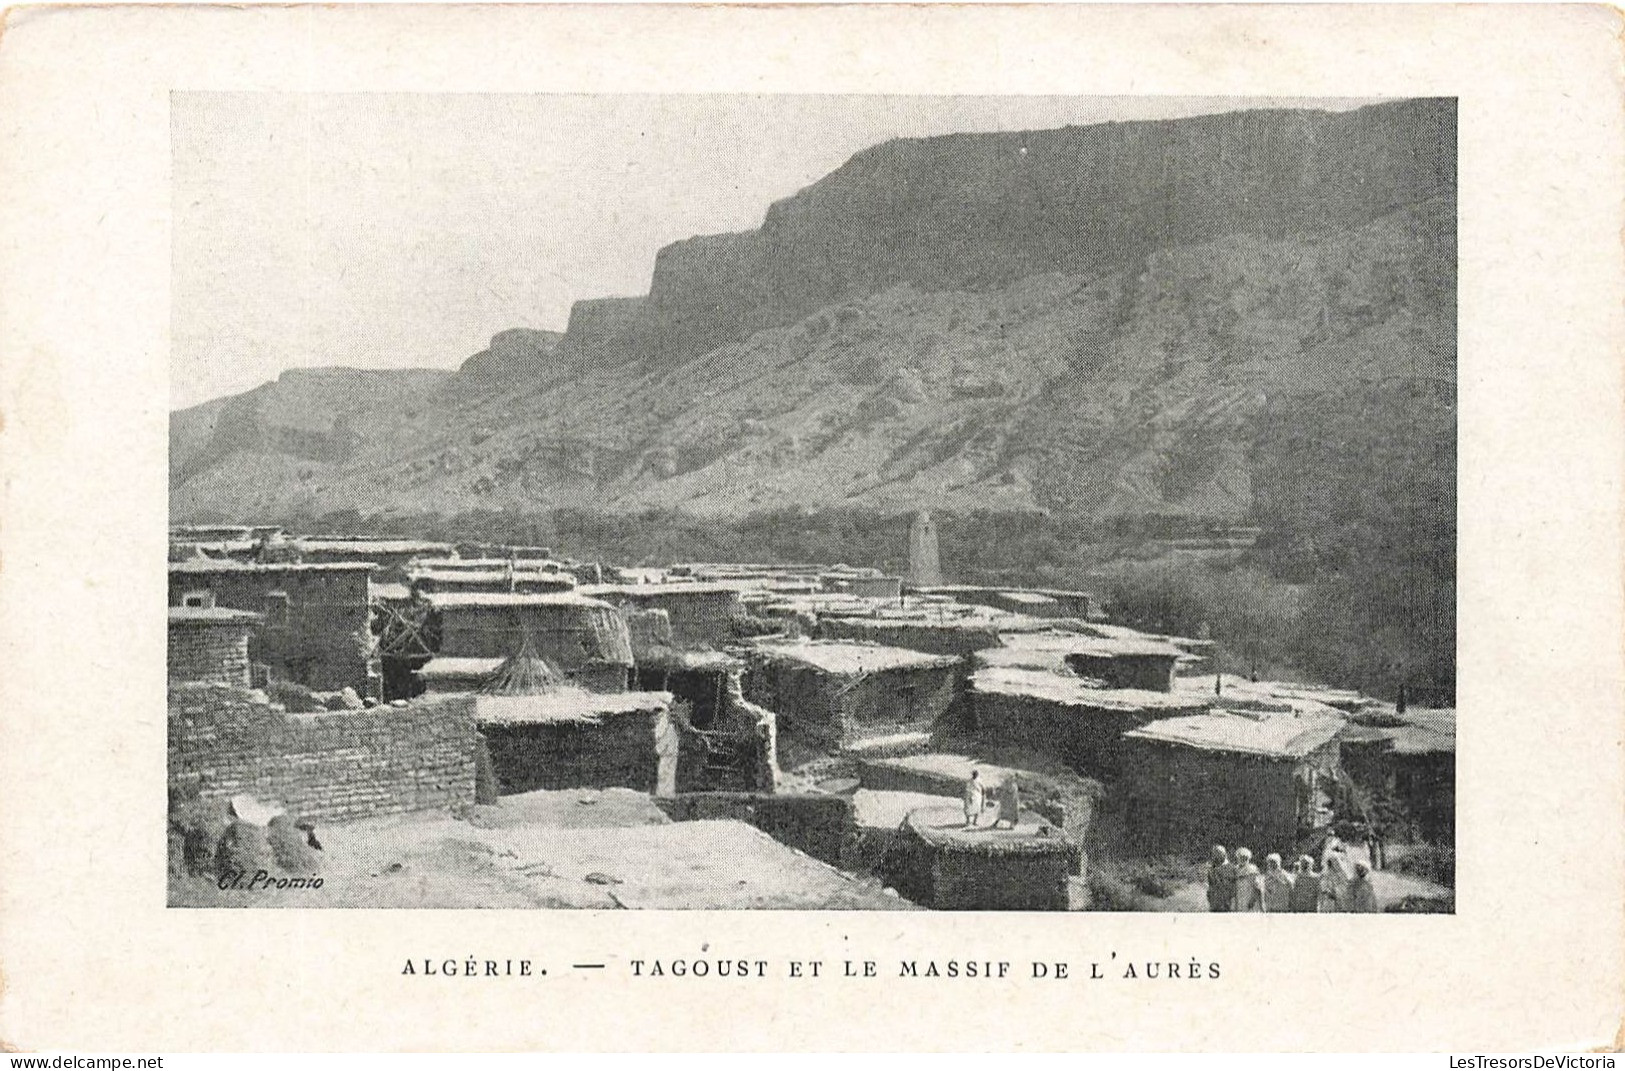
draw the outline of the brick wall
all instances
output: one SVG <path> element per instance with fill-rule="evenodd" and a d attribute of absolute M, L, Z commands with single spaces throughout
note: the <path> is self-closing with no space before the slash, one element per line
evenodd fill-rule
<path fill-rule="evenodd" d="M 169 693 L 168 754 L 170 785 L 197 786 L 206 799 L 245 793 L 304 817 L 333 821 L 375 814 L 440 808 L 473 802 L 475 770 L 472 700 L 465 696 L 415 702 L 409 708 L 379 707 L 358 711 L 288 714 L 249 691 L 220 684 L 174 684 Z"/>
<path fill-rule="evenodd" d="M 240 623 L 171 622 L 168 632 L 168 676 L 174 681 L 211 682 L 246 688 L 250 682 L 250 665 L 247 629 Z"/>

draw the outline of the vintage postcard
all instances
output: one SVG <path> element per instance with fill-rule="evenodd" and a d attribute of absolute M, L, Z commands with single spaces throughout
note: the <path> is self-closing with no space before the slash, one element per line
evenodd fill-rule
<path fill-rule="evenodd" d="M 16 1049 L 1588 1049 L 1615 1044 L 1625 1010 L 1622 712 L 1619 15 L 1601 7 L 580 7 L 20 9 L 0 43 L 5 298 L 0 941 L 0 1038 Z M 301 1014 L 272 1023 L 243 1010 L 293 1001 Z"/>

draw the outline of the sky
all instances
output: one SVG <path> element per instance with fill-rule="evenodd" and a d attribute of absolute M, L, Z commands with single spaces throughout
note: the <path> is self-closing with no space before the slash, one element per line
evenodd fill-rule
<path fill-rule="evenodd" d="M 985 97 L 185 93 L 171 97 L 173 204 L 171 404 L 177 408 L 252 388 L 295 366 L 455 367 L 511 326 L 562 330 L 575 299 L 646 293 L 658 248 L 693 235 L 758 227 L 769 204 L 812 183 L 867 147 L 895 137 L 1045 128 L 1119 120 L 1171 118 L 1260 107 L 1347 109 L 1368 100 L 1140 97 Z"/>

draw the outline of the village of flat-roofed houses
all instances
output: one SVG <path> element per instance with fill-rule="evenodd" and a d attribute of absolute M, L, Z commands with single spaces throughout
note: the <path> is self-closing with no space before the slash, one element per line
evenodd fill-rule
<path fill-rule="evenodd" d="M 1250 910 L 1232 888 L 1281 870 L 1316 892 L 1291 898 L 1291 911 L 1451 911 L 1450 878 L 1404 862 L 1447 857 L 1453 844 L 1455 712 L 1296 681 L 1273 681 L 1217 660 L 1211 639 L 1146 633 L 1113 621 L 1113 608 L 1085 591 L 956 584 L 926 512 L 910 528 L 907 576 L 841 565 L 692 563 L 647 568 L 573 559 L 568 549 L 288 532 L 277 526 L 186 526 L 171 529 L 168 598 L 171 903 L 183 906 L 358 906 L 712 909 Z M 1256 910 L 1288 910 L 1286 892 Z"/>

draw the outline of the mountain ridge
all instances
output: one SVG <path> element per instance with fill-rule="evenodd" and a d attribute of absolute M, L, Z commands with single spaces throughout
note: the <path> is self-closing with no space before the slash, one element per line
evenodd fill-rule
<path fill-rule="evenodd" d="M 656 507 L 728 515 L 789 505 L 1063 510 L 1101 517 L 1169 513 L 1234 520 L 1257 514 L 1261 472 L 1277 497 L 1290 466 L 1270 453 L 1299 403 L 1320 414 L 1355 404 L 1414 423 L 1454 422 L 1454 389 L 1410 397 L 1419 384 L 1454 384 L 1454 102 L 1415 101 L 1339 113 L 1274 111 L 992 135 L 951 135 L 872 147 L 767 211 L 760 229 L 694 237 L 660 250 L 648 295 L 578 301 L 564 333 L 506 330 L 456 372 L 336 375 L 315 388 L 298 376 L 171 415 L 171 499 L 176 520 L 355 510 L 548 509 L 590 503 L 621 512 Z M 1331 130 L 1348 136 L 1317 156 Z M 1102 209 L 1102 187 L 1120 190 Z M 1095 173 L 1076 165 L 1106 158 Z"/>

